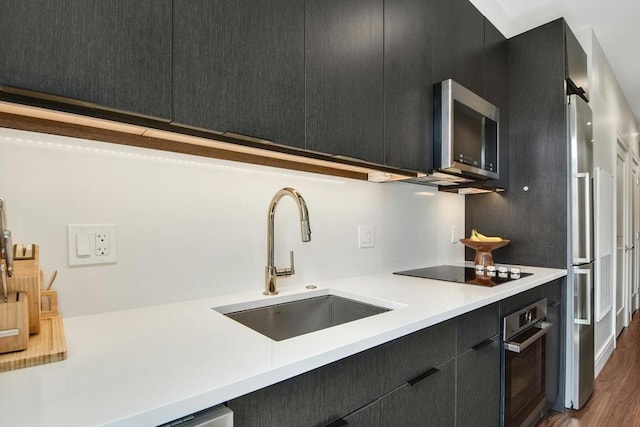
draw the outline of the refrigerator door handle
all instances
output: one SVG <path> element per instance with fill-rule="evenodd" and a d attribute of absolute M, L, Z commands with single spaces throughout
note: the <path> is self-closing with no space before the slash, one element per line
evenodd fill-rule
<path fill-rule="evenodd" d="M 584 313 L 580 313 L 579 307 L 575 306 L 580 304 L 581 301 L 574 301 L 574 324 L 591 325 L 592 321 L 591 285 L 592 277 L 592 268 L 584 268 L 574 267 L 574 297 L 579 297 L 580 300 L 584 299 L 585 307 Z M 585 276 L 585 280 L 582 282 L 577 278 L 580 276 Z M 580 291 L 576 288 L 582 285 L 585 288 Z"/>
<path fill-rule="evenodd" d="M 584 219 L 583 227 L 580 227 L 579 221 L 574 221 L 574 239 L 578 239 L 578 243 L 580 241 L 579 234 L 584 232 L 584 246 L 576 248 L 573 263 L 578 264 L 590 262 L 592 258 L 592 215 L 591 208 L 592 204 L 591 197 L 591 174 L 587 172 L 585 173 L 578 173 L 575 175 L 579 184 L 582 179 L 582 185 L 578 186 L 577 190 L 582 192 Z"/>

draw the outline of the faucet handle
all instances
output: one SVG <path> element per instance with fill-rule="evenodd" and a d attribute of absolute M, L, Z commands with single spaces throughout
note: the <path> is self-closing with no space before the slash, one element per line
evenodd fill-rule
<path fill-rule="evenodd" d="M 286 276 L 290 276 L 295 274 L 294 259 L 294 251 L 290 251 L 290 266 L 289 268 L 277 269 L 276 267 L 276 275 L 279 277 Z"/>

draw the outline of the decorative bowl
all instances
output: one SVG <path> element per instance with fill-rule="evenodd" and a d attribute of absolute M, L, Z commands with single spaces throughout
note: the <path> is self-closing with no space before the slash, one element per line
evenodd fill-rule
<path fill-rule="evenodd" d="M 503 247 L 510 243 L 510 240 L 504 238 L 502 241 L 496 242 L 476 241 L 467 238 L 459 240 L 466 246 L 475 250 L 476 254 L 474 261 L 474 265 L 480 265 L 489 266 L 494 264 L 492 253 L 493 250 Z"/>

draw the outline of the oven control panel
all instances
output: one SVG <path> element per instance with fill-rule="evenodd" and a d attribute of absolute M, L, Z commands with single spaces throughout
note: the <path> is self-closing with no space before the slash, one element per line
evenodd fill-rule
<path fill-rule="evenodd" d="M 503 333 L 503 337 L 506 342 L 521 332 L 538 323 L 545 320 L 547 312 L 547 299 L 545 298 L 520 310 L 505 317 L 503 321 L 504 325 Z"/>

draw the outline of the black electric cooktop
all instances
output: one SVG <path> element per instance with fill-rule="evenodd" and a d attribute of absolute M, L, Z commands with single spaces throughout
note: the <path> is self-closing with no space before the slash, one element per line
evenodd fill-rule
<path fill-rule="evenodd" d="M 452 282 L 474 285 L 490 287 L 502 284 L 516 279 L 508 277 L 498 277 L 497 272 L 495 276 L 489 276 L 485 274 L 477 274 L 475 268 L 458 266 L 444 265 L 397 272 L 394 274 Z M 520 278 L 529 276 L 533 273 L 520 273 Z"/>

